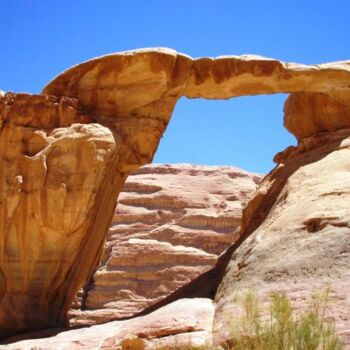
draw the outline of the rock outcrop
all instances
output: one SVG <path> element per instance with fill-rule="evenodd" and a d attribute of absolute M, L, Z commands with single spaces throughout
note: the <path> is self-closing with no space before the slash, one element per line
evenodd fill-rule
<path fill-rule="evenodd" d="M 132 316 L 165 298 L 169 294 L 183 286 L 215 265 L 218 255 L 237 239 L 242 210 L 261 179 L 259 175 L 246 172 L 238 168 L 224 167 L 183 165 L 148 165 L 131 174 L 123 187 L 107 238 L 104 254 L 100 266 L 86 287 L 83 295 L 82 306 L 86 311 L 71 310 L 71 324 L 98 323 Z"/>
<path fill-rule="evenodd" d="M 119 192 L 127 176 L 126 170 L 134 169 L 138 161 L 137 151 L 131 151 L 116 131 L 129 133 L 132 125 L 109 126 L 107 122 L 99 121 L 82 107 L 75 99 L 42 95 L 34 96 L 23 94 L 6 94 L 0 101 L 0 157 L 2 165 L 0 169 L 0 222 L 1 228 L 0 249 L 0 337 L 27 330 L 67 324 L 66 314 L 75 295 L 99 262 L 108 228 L 111 221 Z M 149 137 L 139 143 L 147 145 L 140 161 L 151 160 L 155 151 L 149 143 L 156 147 L 161 134 L 156 137 L 156 144 L 152 136 L 158 130 L 149 130 L 145 124 Z M 143 128 L 135 122 L 135 128 Z"/>
<path fill-rule="evenodd" d="M 161 137 L 167 125 L 176 102 L 180 97 L 222 99 L 240 96 L 283 92 L 291 94 L 285 106 L 285 126 L 297 136 L 301 148 L 306 137 L 313 138 L 321 133 L 343 133 L 349 126 L 350 61 L 310 66 L 287 63 L 255 56 L 233 56 L 194 59 L 171 50 L 149 49 L 104 56 L 78 65 L 61 74 L 45 87 L 41 96 L 6 94 L 0 98 L 0 157 L 2 166 L 0 180 L 0 298 L 0 337 L 29 329 L 65 324 L 67 311 L 78 289 L 97 266 L 118 194 L 128 174 L 142 165 L 151 162 Z M 248 208 L 243 223 L 241 236 L 250 234 L 261 225 L 270 226 L 268 219 L 284 208 L 278 206 L 278 194 L 293 183 L 293 177 L 313 169 L 317 175 L 322 174 L 324 164 L 314 160 L 312 153 L 306 152 L 308 163 L 288 161 L 283 167 L 279 166 L 262 185 L 261 190 Z M 277 181 L 289 167 L 294 170 L 286 183 Z M 323 159 L 332 160 L 344 151 L 343 145 L 341 150 L 327 154 Z M 341 172 L 347 167 L 334 162 L 334 167 Z M 322 241 L 321 230 L 317 231 L 315 242 Z M 309 214 L 314 203 L 310 203 L 304 210 Z M 328 178 L 316 177 L 315 184 Z M 286 154 L 293 155 L 299 151 L 288 150 Z M 314 220 L 310 227 L 319 224 Z M 291 225 L 295 221 L 289 216 Z"/>
<path fill-rule="evenodd" d="M 347 292 L 350 287 L 350 176 L 348 158 L 350 154 L 350 128 L 337 131 L 322 133 L 302 140 L 297 147 L 292 147 L 277 155 L 278 166 L 265 178 L 244 212 L 241 235 L 249 236 L 239 248 L 234 251 L 223 281 L 216 296 L 215 331 L 215 343 L 221 343 L 229 337 L 228 326 L 228 319 L 237 314 L 238 306 L 234 301 L 235 297 L 248 290 L 253 290 L 264 300 L 268 299 L 271 292 L 285 292 L 290 298 L 296 308 L 303 309 L 316 291 L 329 289 L 331 293 L 328 317 L 335 319 L 336 328 L 345 344 L 350 348 L 350 299 Z"/>
<path fill-rule="evenodd" d="M 113 210 L 117 190 L 122 186 L 124 176 L 115 176 L 116 155 L 121 147 L 110 130 L 93 122 L 89 116 L 83 112 L 76 100 L 52 97 L 7 94 L 0 101 L 0 161 L 0 273 L 1 277 L 0 310 L 0 337 L 18 331 L 34 328 L 53 326 L 64 321 L 72 299 L 77 290 L 84 281 L 84 274 L 88 273 L 96 262 L 96 251 L 91 253 L 87 248 L 89 244 L 93 244 L 98 252 L 103 246 L 104 232 L 99 235 L 98 230 L 104 227 L 108 228 L 110 218 L 102 214 L 104 210 Z M 106 189 L 112 192 L 106 194 Z"/>

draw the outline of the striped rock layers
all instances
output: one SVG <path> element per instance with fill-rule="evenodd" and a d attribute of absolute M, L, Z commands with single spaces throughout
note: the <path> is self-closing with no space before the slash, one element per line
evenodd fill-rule
<path fill-rule="evenodd" d="M 132 316 L 157 303 L 215 265 L 219 255 L 238 238 L 242 211 L 262 177 L 233 167 L 180 165 L 146 165 L 129 176 L 120 194 L 117 207 L 108 233 L 103 256 L 99 267 L 85 287 L 78 306 L 86 311 L 74 310 L 70 312 L 71 324 L 94 324 Z"/>

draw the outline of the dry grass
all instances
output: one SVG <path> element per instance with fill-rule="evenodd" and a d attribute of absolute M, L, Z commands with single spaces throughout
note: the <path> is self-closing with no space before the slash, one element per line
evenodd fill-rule
<path fill-rule="evenodd" d="M 293 309 L 287 296 L 282 293 L 276 293 L 271 295 L 270 303 L 268 308 L 267 317 L 262 317 L 263 312 L 259 301 L 252 291 L 246 294 L 241 301 L 244 312 L 243 316 L 237 319 L 232 320 L 231 332 L 232 338 L 232 343 L 226 350 L 246 350 L 342 350 L 343 346 L 337 335 L 334 322 L 325 320 L 325 316 L 329 303 L 329 290 L 318 293 L 314 295 L 305 313 L 297 314 Z"/>
<path fill-rule="evenodd" d="M 244 312 L 241 317 L 231 319 L 231 338 L 230 342 L 222 347 L 205 346 L 199 347 L 188 345 L 184 347 L 161 347 L 156 349 L 159 350 L 262 350 L 343 350 L 344 348 L 340 340 L 337 335 L 334 322 L 325 320 L 325 316 L 329 303 L 329 290 L 314 294 L 305 313 L 297 313 L 292 307 L 290 301 L 286 295 L 282 293 L 276 293 L 271 295 L 270 302 L 267 310 L 264 311 L 258 299 L 253 292 L 249 292 L 239 299 Z"/>

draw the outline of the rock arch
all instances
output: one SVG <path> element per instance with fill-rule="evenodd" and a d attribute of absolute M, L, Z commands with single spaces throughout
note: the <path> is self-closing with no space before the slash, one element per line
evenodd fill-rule
<path fill-rule="evenodd" d="M 0 301 L 0 337 L 27 330 L 65 324 L 67 311 L 78 288 L 82 285 L 98 262 L 118 194 L 128 174 L 139 166 L 151 162 L 162 135 L 166 128 L 177 100 L 182 96 L 190 98 L 225 99 L 246 95 L 281 93 L 291 93 L 285 105 L 285 126 L 300 140 L 325 131 L 349 127 L 350 61 L 311 66 L 283 62 L 256 56 L 227 56 L 195 59 L 168 49 L 146 49 L 114 54 L 91 60 L 71 68 L 61 74 L 45 87 L 41 95 L 7 94 L 0 98 L 0 157 L 2 165 L 0 169 L 0 264 L 6 278 L 6 293 Z"/>

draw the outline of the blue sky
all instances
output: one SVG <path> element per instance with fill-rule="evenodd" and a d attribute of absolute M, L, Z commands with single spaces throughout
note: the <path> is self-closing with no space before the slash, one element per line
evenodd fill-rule
<path fill-rule="evenodd" d="M 111 0 L 0 0 L 1 23 L 0 76 L 0 90 L 38 93 L 46 83 L 59 73 L 70 66 L 93 57 L 114 52 L 143 47 L 170 47 L 195 57 L 253 53 L 284 60 L 311 64 L 337 60 L 350 59 L 350 0 L 344 0 L 278 0 L 131 0 L 127 1 Z M 154 161 L 161 163 L 189 163 L 231 165 L 239 166 L 251 171 L 266 172 L 273 168 L 272 158 L 275 153 L 294 143 L 294 139 L 283 127 L 283 103 L 285 95 L 246 97 L 222 101 L 190 100 L 183 98 L 179 101 L 168 129 L 161 142 Z"/>

